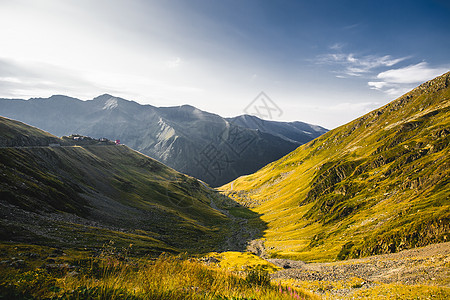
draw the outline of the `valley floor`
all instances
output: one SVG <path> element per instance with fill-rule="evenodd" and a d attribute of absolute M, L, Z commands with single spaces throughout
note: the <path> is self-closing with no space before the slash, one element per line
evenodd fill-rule
<path fill-rule="evenodd" d="M 376 298 L 387 297 L 398 297 L 402 299 L 422 299 L 421 297 L 417 298 L 413 295 L 420 296 L 424 289 L 430 292 L 436 299 L 446 299 L 450 294 L 450 242 L 430 245 L 426 247 L 407 250 L 397 253 L 373 256 L 364 258 L 328 263 L 306 263 L 299 261 L 280 259 L 270 259 L 268 260 L 283 269 L 273 274 L 271 278 L 291 285 L 304 288 L 327 298 L 333 299 L 340 298 L 348 298 L 352 299 L 360 297 Z"/>
<path fill-rule="evenodd" d="M 224 197 L 211 200 L 211 206 L 219 210 L 233 219 L 235 227 L 229 230 L 233 233 L 226 240 L 222 251 L 230 251 L 230 249 L 243 249 L 247 243 L 247 251 L 253 253 L 274 265 L 281 269 L 271 274 L 272 282 L 305 290 L 326 299 L 450 299 L 450 242 L 429 245 L 425 247 L 406 250 L 396 253 L 372 256 L 363 258 L 324 263 L 307 263 L 300 261 L 284 259 L 267 259 L 269 255 L 266 250 L 264 239 L 258 238 L 256 233 L 259 226 L 251 223 L 258 219 L 253 216 L 247 218 L 231 214 Z M 247 263 L 261 264 L 262 259 L 240 260 L 243 265 L 239 267 L 239 262 L 229 260 L 236 260 L 236 253 L 226 252 L 216 256 L 221 267 L 232 264 L 237 269 L 244 269 L 248 267 Z"/>

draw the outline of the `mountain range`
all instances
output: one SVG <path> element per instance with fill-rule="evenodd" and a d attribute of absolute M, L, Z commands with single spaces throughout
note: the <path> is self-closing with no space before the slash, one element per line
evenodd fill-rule
<path fill-rule="evenodd" d="M 94 99 L 86 101 L 59 95 L 48 98 L 33 98 L 28 100 L 14 99 L 0 99 L 0 115 L 32 125 L 58 136 L 77 134 L 98 138 L 107 138 L 113 140 L 119 140 L 131 148 L 149 156 L 181 172 L 200 179 L 213 186 L 220 186 L 242 175 L 253 173 L 265 165 L 292 151 L 299 146 L 328 131 L 324 128 L 300 122 L 279 122 L 263 120 L 253 116 L 245 115 L 234 118 L 223 118 L 218 115 L 202 111 L 192 106 L 186 105 L 175 107 L 156 107 L 149 105 L 141 105 L 135 102 L 105 94 Z"/>
<path fill-rule="evenodd" d="M 450 240 L 450 72 L 423 84 L 388 104 L 336 129 L 330 131 L 250 175 L 241 177 L 220 189 L 236 201 L 259 214 L 268 227 L 264 235 L 265 247 L 271 257 L 291 258 L 309 261 L 345 259 L 394 252 Z"/>
<path fill-rule="evenodd" d="M 450 72 L 424 84 L 386 105 L 302 145 L 284 157 L 267 165 L 254 174 L 243 176 L 221 187 L 222 196 L 197 179 L 180 173 L 151 158 L 122 145 L 86 137 L 82 143 L 73 136 L 58 137 L 34 127 L 4 117 L 0 118 L 1 238 L 70 245 L 93 244 L 116 235 L 123 242 L 131 239 L 140 246 L 175 251 L 224 248 L 224 239 L 231 248 L 245 248 L 245 242 L 260 237 L 251 246 L 261 255 L 310 261 L 344 259 L 393 252 L 445 241 L 449 238 L 450 222 L 449 142 Z M 156 109 L 154 117 L 167 120 L 180 127 L 162 127 L 159 136 L 173 136 L 189 125 L 187 132 L 202 132 L 210 136 L 220 128 L 212 129 L 214 124 L 223 124 L 227 130 L 220 135 L 222 144 L 230 148 L 233 130 L 254 134 L 255 144 L 263 146 L 269 139 L 257 139 L 266 135 L 281 141 L 295 140 L 292 131 L 285 131 L 286 124 L 261 120 L 251 116 L 243 116 L 227 120 L 189 106 Z M 126 130 L 120 125 L 132 116 L 149 116 L 138 103 L 106 96 L 86 102 L 57 96 L 53 98 L 13 102 L 23 104 L 23 111 L 31 103 L 47 102 L 67 107 L 77 102 L 79 110 L 74 109 L 73 114 L 84 114 L 84 105 L 96 105 L 102 108 L 83 117 L 104 120 L 99 126 L 106 130 L 103 124 Z M 57 120 L 61 109 L 55 108 L 47 121 L 55 126 L 65 120 Z M 301 124 L 289 123 L 299 131 L 304 130 Z M 83 237 L 81 243 L 66 237 Z M 242 229 L 243 224 L 250 224 L 250 228 Z M 233 244 L 231 237 L 239 241 Z"/>

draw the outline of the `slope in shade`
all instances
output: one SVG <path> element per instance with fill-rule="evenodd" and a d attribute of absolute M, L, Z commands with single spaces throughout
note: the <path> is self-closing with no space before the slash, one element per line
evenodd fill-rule
<path fill-rule="evenodd" d="M 59 95 L 48 98 L 35 98 L 28 100 L 0 99 L 0 114 L 41 128 L 53 134 L 60 136 L 76 133 L 99 138 L 117 139 L 132 148 L 160 161 L 177 170 L 203 180 L 213 186 L 222 185 L 242 175 L 249 174 L 290 152 L 300 145 L 324 133 L 325 129 L 297 122 L 288 123 L 264 121 L 254 117 L 246 116 L 230 119 L 225 119 L 217 115 L 205 112 L 188 105 L 156 108 L 150 105 L 141 105 L 135 102 L 107 95 L 100 96 L 92 100 L 86 101 Z"/>
<path fill-rule="evenodd" d="M 239 179 L 222 187 L 223 191 L 241 203 L 264 215 L 262 219 L 268 223 L 266 247 L 273 249 L 272 255 L 276 257 L 292 257 L 304 260 L 331 260 L 393 252 L 448 240 L 450 225 L 450 168 L 449 164 L 450 120 L 450 72 L 422 85 L 388 104 L 330 132 L 304 145 L 277 161 L 268 165 L 256 173 Z"/>
<path fill-rule="evenodd" d="M 22 242 L 62 247 L 98 248 L 113 239 L 118 247 L 127 246 L 131 243 L 140 251 L 153 253 L 186 251 L 193 252 L 206 252 L 222 248 L 224 239 L 233 233 L 230 229 L 234 221 L 221 212 L 211 207 L 218 195 L 196 179 L 179 173 L 164 165 L 125 146 L 101 145 L 72 146 L 70 140 L 57 138 L 49 134 L 19 122 L 0 117 L 0 143 L 5 146 L 0 148 L 0 240 Z M 59 147 L 49 147 L 45 143 L 58 143 Z"/>

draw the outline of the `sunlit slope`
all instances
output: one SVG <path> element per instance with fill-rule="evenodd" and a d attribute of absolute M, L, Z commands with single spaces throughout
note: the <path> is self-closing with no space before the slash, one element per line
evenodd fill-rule
<path fill-rule="evenodd" d="M 305 260 L 328 260 L 364 256 L 372 254 L 393 252 L 448 240 L 450 223 L 449 147 L 450 121 L 450 72 L 425 83 L 387 105 L 336 129 L 331 131 L 251 175 L 239 178 L 221 189 L 238 201 L 263 214 L 262 219 L 268 223 L 266 246 L 273 256 L 287 256 Z"/>
<path fill-rule="evenodd" d="M 215 250 L 227 233 L 228 218 L 210 206 L 212 192 L 195 179 L 181 174 L 166 166 L 125 146 L 69 146 L 59 147 L 33 146 L 29 144 L 25 147 L 0 147 L 0 240 L 29 242 L 47 245 L 71 247 L 99 247 L 112 240 L 120 245 L 127 246 L 132 243 L 136 247 L 146 251 L 183 251 L 206 252 Z M 28 136 L 31 140 L 42 137 L 48 137 L 46 133 L 11 120 L 0 118 L 3 135 L 14 133 L 19 125 L 23 136 Z M 63 145 L 64 141 L 49 135 L 52 142 L 59 142 Z"/>

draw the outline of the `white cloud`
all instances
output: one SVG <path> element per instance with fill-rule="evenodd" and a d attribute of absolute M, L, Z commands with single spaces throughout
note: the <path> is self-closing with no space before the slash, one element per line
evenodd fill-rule
<path fill-rule="evenodd" d="M 337 66 L 341 67 L 334 72 L 336 77 L 347 79 L 354 77 L 365 78 L 371 78 L 367 83 L 370 89 L 382 91 L 390 96 L 397 97 L 409 91 L 419 84 L 436 77 L 448 71 L 448 68 L 438 67 L 430 67 L 427 62 L 422 62 L 395 69 L 391 68 L 412 57 L 408 56 L 396 58 L 390 55 L 378 56 L 374 55 L 358 56 L 353 53 L 332 53 L 318 57 L 317 63 Z M 337 43 L 329 48 L 340 50 Z"/>
<path fill-rule="evenodd" d="M 342 76 L 343 75 L 358 77 L 373 72 L 374 69 L 382 67 L 390 67 L 395 65 L 402 61 L 408 59 L 409 57 L 394 58 L 389 55 L 381 56 L 372 55 L 360 56 L 359 57 L 353 53 L 343 54 L 345 53 L 334 53 L 325 55 L 319 57 L 317 61 L 322 64 L 336 65 L 336 64 L 343 67 L 343 69 L 337 71 L 338 75 Z"/>
<path fill-rule="evenodd" d="M 425 61 L 420 63 L 397 69 L 393 69 L 381 72 L 375 77 L 381 81 L 373 81 L 367 82 L 371 89 L 380 90 L 392 96 L 399 96 L 415 87 L 417 85 L 426 81 L 434 78 L 448 71 L 448 69 L 440 67 L 436 68 L 430 67 Z"/>
<path fill-rule="evenodd" d="M 422 62 L 415 65 L 411 65 L 403 68 L 398 69 L 394 69 L 382 72 L 377 75 L 377 78 L 390 83 L 417 83 L 426 81 L 438 76 L 444 73 L 449 70 L 442 68 L 430 68 L 426 62 Z"/>
<path fill-rule="evenodd" d="M 368 82 L 368 84 L 371 88 L 378 89 L 382 89 L 382 88 L 387 86 L 389 84 L 385 82 Z"/>

